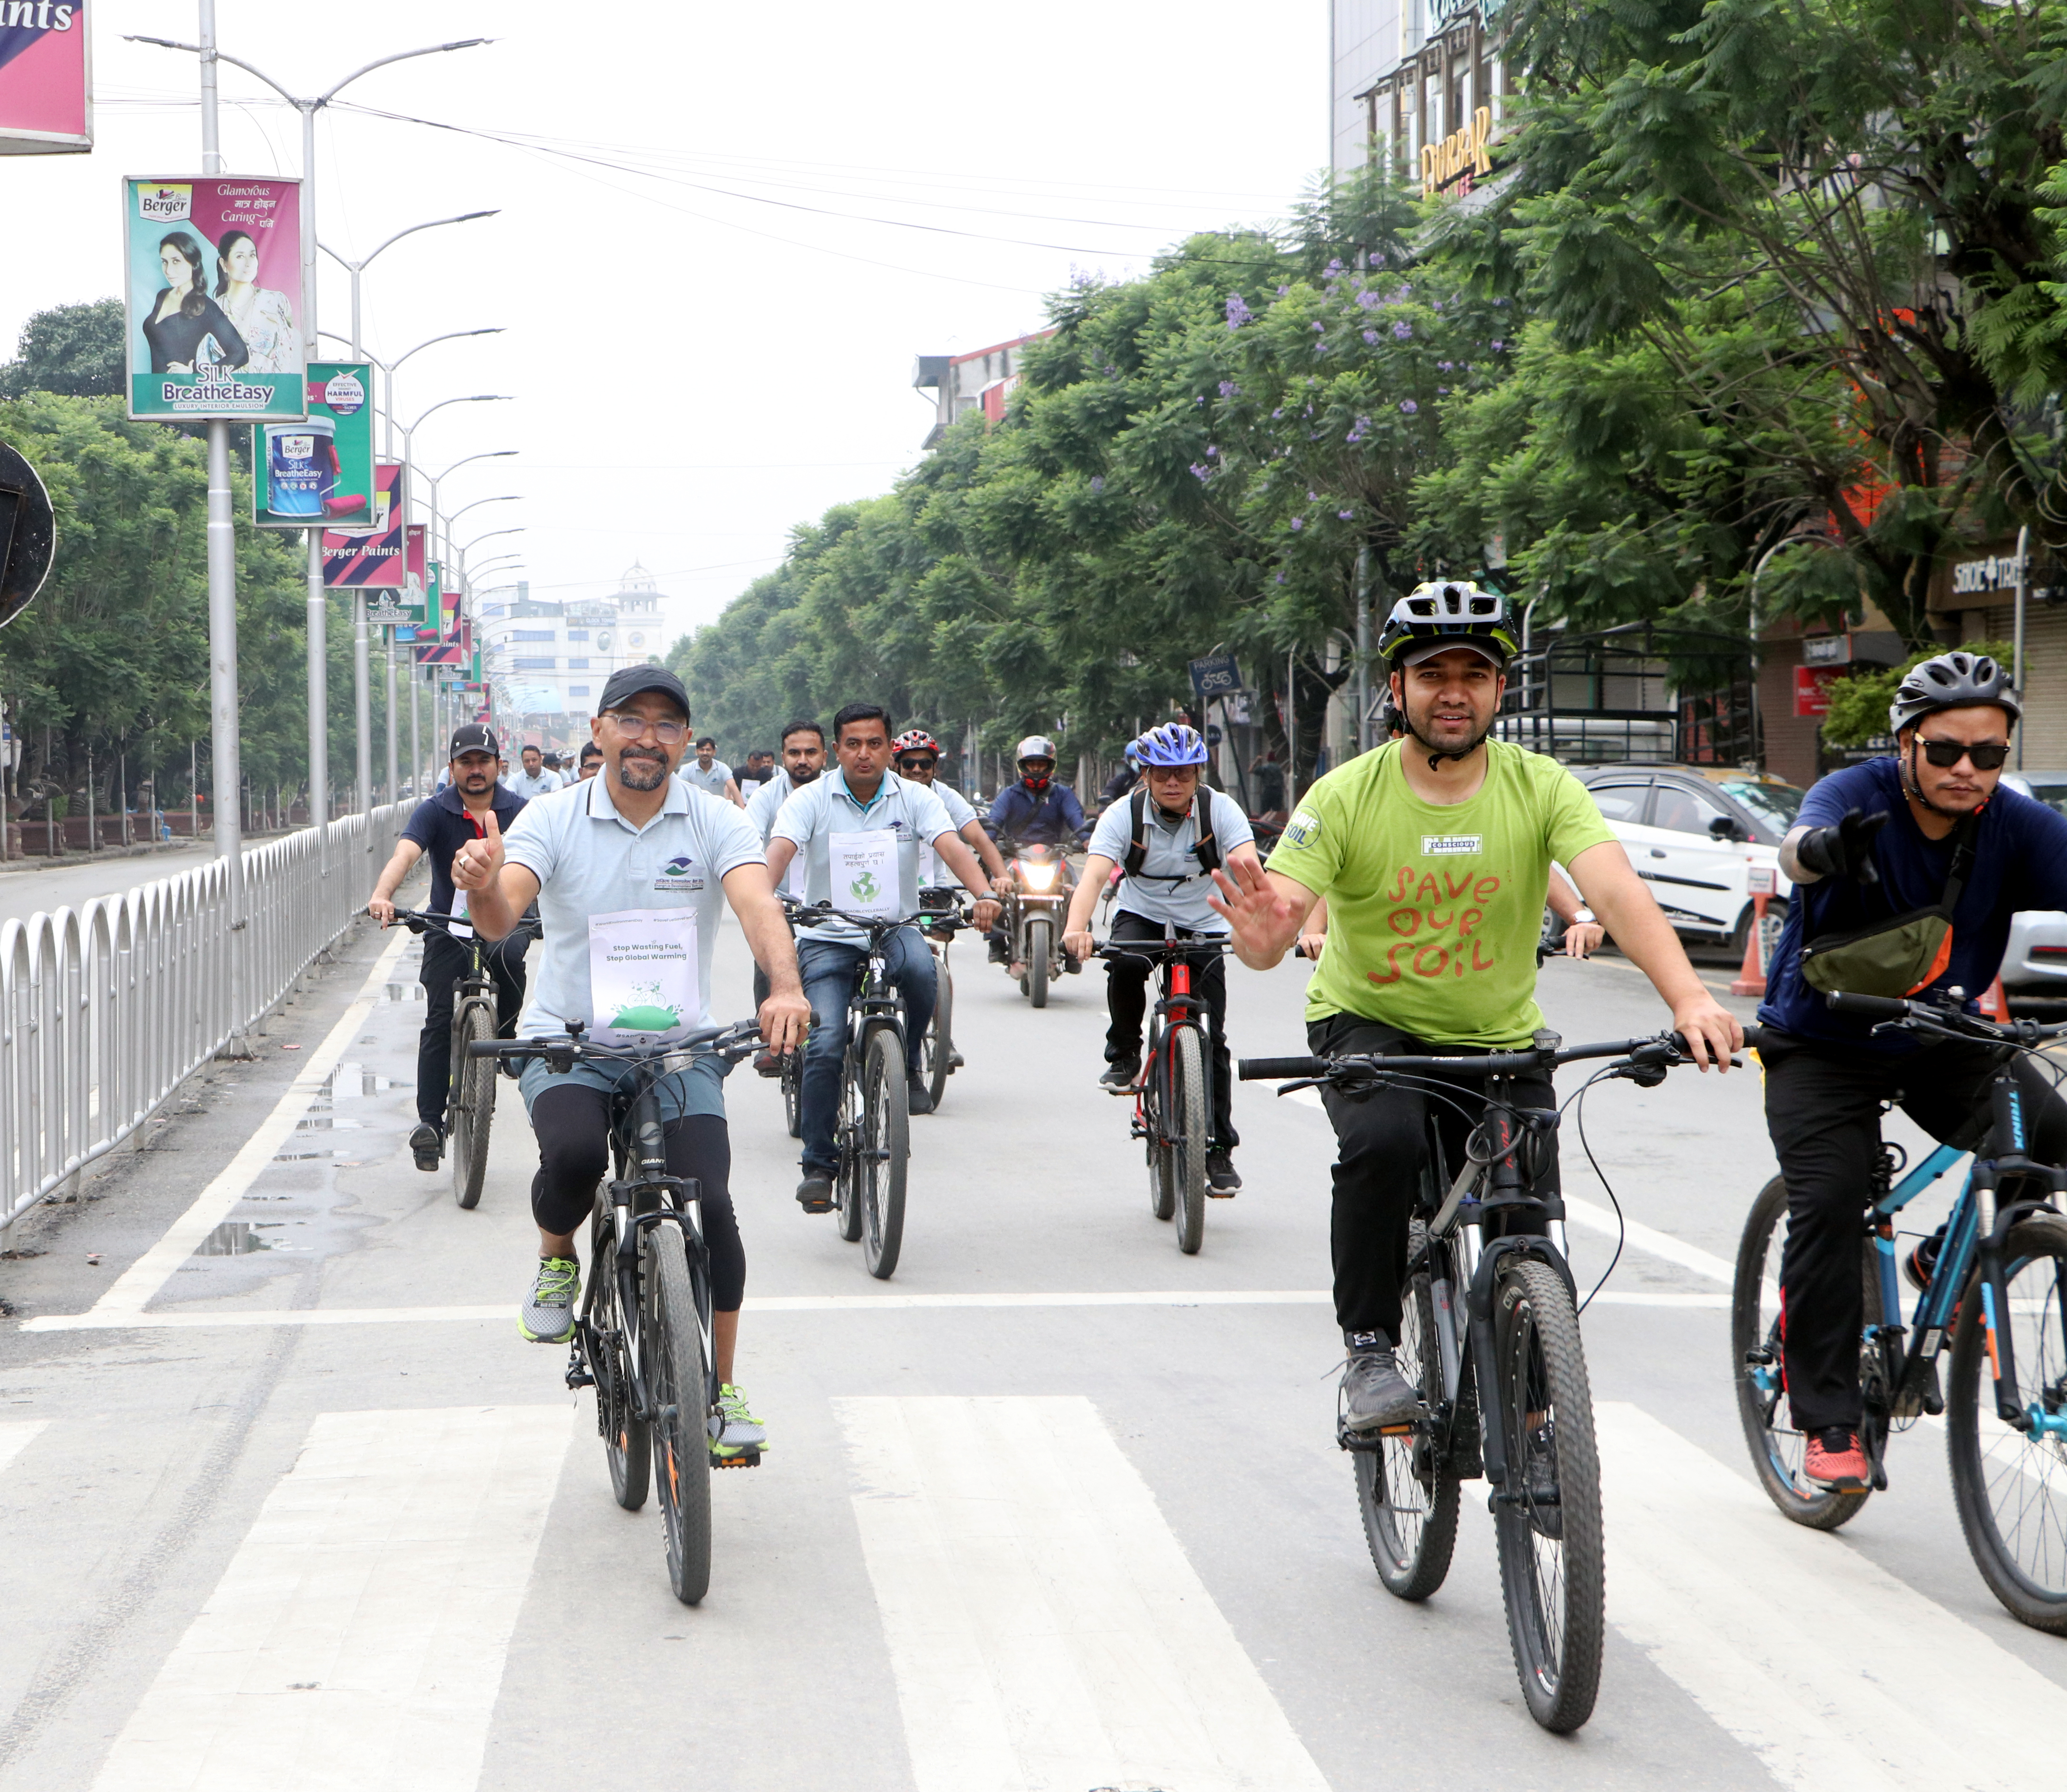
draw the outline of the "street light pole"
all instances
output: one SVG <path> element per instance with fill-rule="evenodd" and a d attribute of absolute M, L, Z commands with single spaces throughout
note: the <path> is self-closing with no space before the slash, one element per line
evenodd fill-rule
<path fill-rule="evenodd" d="M 1748 604 L 1748 631 L 1749 640 L 1749 768 L 1761 772 L 1764 768 L 1762 741 L 1762 719 L 1759 683 L 1761 666 L 1760 643 L 1756 602 L 1760 581 L 1769 561 L 1783 549 L 1799 544 L 1836 549 L 1843 545 L 1833 537 L 1815 533 L 1785 535 L 1769 546 L 1756 562 L 1750 582 Z"/>

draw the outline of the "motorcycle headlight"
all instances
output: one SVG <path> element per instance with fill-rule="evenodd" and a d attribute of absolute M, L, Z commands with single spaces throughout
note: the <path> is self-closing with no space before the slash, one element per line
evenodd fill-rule
<path fill-rule="evenodd" d="M 1029 890 L 1046 892 L 1052 889 L 1056 881 L 1059 868 L 1057 863 L 1022 863 L 1019 868 L 1021 877 Z"/>

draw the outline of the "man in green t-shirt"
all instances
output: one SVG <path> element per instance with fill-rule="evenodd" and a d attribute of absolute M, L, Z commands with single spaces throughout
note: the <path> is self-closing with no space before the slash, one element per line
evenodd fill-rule
<path fill-rule="evenodd" d="M 1232 866 L 1216 876 L 1238 958 L 1268 970 L 1293 945 L 1318 900 L 1327 902 L 1327 939 L 1307 997 L 1309 1048 L 1322 1056 L 1525 1048 L 1544 1020 L 1534 996 L 1541 914 L 1551 862 L 1563 865 L 1622 951 L 1650 977 L 1703 1069 L 1742 1045 L 1742 1028 L 1711 995 L 1583 786 L 1555 760 L 1488 736 L 1505 687 L 1505 668 L 1515 648 L 1502 597 L 1464 583 L 1421 586 L 1397 604 L 1379 644 L 1407 734 L 1324 776 L 1302 798 L 1265 869 Z M 1391 1089 L 1353 1097 L 1327 1089 L 1323 1097 L 1338 1137 L 1331 1226 L 1335 1304 L 1348 1351 L 1342 1413 L 1350 1430 L 1365 1433 L 1411 1421 L 1419 1401 L 1395 1364 L 1409 1227 L 1424 1150 L 1426 1096 Z M 1455 1107 L 1440 1101 L 1436 1108 L 1453 1161 L 1460 1161 L 1467 1123 Z M 1483 1085 L 1458 1081 L 1445 1092 L 1474 1117 L 1483 1108 Z M 1556 1106 L 1548 1077 L 1516 1087 L 1524 1105 Z M 1556 1193 L 1554 1151 L 1540 1186 Z"/>

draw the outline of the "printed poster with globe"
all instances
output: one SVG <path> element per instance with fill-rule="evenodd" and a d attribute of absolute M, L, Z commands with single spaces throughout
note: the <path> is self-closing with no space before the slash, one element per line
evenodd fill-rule
<path fill-rule="evenodd" d="M 306 419 L 293 424 L 264 425 L 255 432 L 254 498 L 255 522 L 262 527 L 370 531 L 384 521 L 375 470 L 373 416 L 370 364 L 316 361 L 307 364 Z"/>
<path fill-rule="evenodd" d="M 306 372 L 300 258 L 300 181 L 282 177 L 195 176 L 175 180 L 124 180 L 125 345 L 129 416 L 133 418 L 262 421 L 303 418 Z"/>

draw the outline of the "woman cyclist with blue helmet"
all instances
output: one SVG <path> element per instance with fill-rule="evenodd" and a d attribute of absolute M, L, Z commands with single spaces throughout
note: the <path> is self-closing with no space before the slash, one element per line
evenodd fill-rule
<path fill-rule="evenodd" d="M 1123 868 L 1110 938 L 1113 943 L 1163 940 L 1167 923 L 1180 939 L 1223 938 L 1229 927 L 1208 903 L 1214 867 L 1243 862 L 1261 871 L 1249 822 L 1238 803 L 1202 781 L 1208 752 L 1201 735 L 1188 725 L 1171 723 L 1147 730 L 1130 748 L 1144 772 L 1142 788 L 1103 810 L 1089 844 L 1089 856 L 1066 921 L 1065 948 L 1081 960 L 1094 950 L 1090 914 L 1113 869 Z M 1212 1050 L 1212 1136 L 1207 1157 L 1208 1187 L 1215 1195 L 1231 1196 L 1241 1186 L 1230 1155 L 1238 1141 L 1231 1117 L 1232 1066 L 1225 1031 L 1225 954 L 1216 949 L 1192 957 L 1192 986 L 1209 1016 Z M 1148 963 L 1143 959 L 1107 959 L 1109 1022 L 1103 1084 L 1111 1089 L 1131 1089 L 1140 1078 Z"/>

